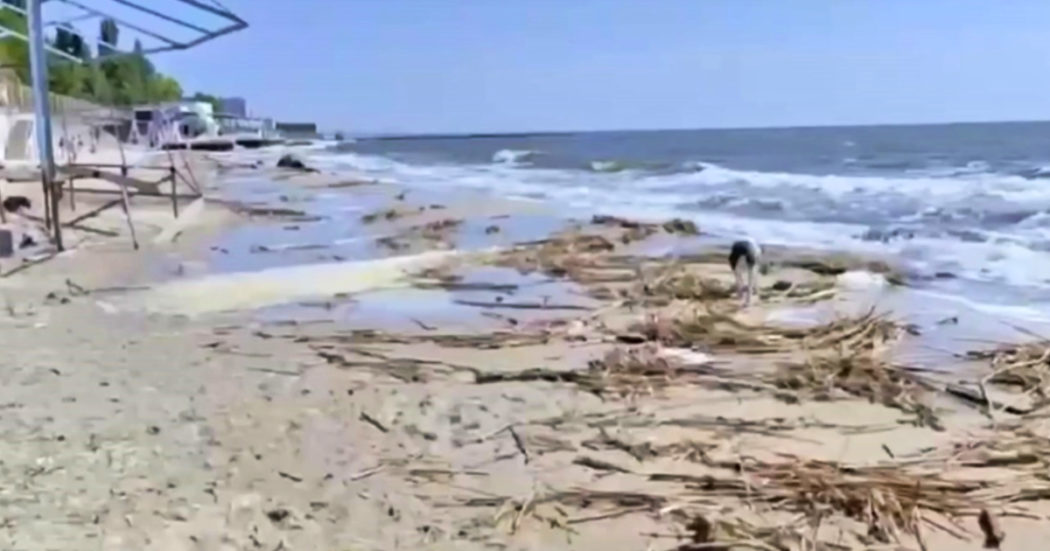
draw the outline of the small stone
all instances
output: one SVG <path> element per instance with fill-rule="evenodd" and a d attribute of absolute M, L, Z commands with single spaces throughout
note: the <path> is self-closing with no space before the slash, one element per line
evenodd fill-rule
<path fill-rule="evenodd" d="M 290 512 L 286 509 L 280 508 L 276 508 L 265 513 L 267 517 L 271 522 L 278 523 L 282 522 L 290 516 Z"/>
<path fill-rule="evenodd" d="M 277 161 L 277 167 L 282 168 L 286 168 L 309 172 L 316 172 L 316 170 L 309 167 L 297 156 L 293 154 L 285 154 Z"/>
<path fill-rule="evenodd" d="M 675 233 L 687 235 L 698 235 L 699 231 L 697 225 L 692 221 L 676 218 L 663 223 L 664 230 L 669 233 Z"/>

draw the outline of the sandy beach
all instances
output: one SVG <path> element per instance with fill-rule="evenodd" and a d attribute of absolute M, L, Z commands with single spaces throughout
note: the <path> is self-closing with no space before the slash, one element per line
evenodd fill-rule
<path fill-rule="evenodd" d="M 206 550 L 573 549 L 637 550 L 764 549 L 1039 549 L 1050 536 L 1046 394 L 1050 387 L 1050 345 L 1037 335 L 1046 328 L 976 310 L 935 294 L 891 259 L 771 247 L 756 304 L 745 308 L 733 294 L 725 241 L 684 220 L 567 217 L 552 203 L 493 197 L 482 192 L 430 190 L 338 172 L 303 173 L 273 167 L 277 153 L 189 154 L 206 199 L 176 219 L 163 198 L 135 197 L 132 211 L 140 248 L 134 251 L 121 209 L 112 209 L 67 232 L 74 249 L 0 279 L 4 302 L 0 433 L 3 437 L 0 543 L 4 549 Z M 77 197 L 81 213 L 110 198 Z M 19 264 L 0 260 L 4 274 Z"/>

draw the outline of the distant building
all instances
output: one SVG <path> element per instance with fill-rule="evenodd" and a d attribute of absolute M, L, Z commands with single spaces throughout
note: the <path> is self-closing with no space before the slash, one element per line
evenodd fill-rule
<path fill-rule="evenodd" d="M 239 97 L 229 97 L 227 98 L 222 98 L 219 100 L 221 112 L 227 115 L 231 115 L 243 118 L 247 117 L 246 99 Z"/>
<path fill-rule="evenodd" d="M 276 122 L 276 130 L 282 134 L 285 138 L 294 139 L 317 139 L 319 136 L 316 123 L 298 123 Z"/>

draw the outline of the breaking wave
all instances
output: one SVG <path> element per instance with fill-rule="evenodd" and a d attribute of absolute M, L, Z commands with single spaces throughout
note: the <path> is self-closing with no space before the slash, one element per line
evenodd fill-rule
<path fill-rule="evenodd" d="M 531 150 L 524 150 L 502 149 L 493 154 L 492 161 L 494 163 L 513 165 L 523 165 L 527 164 L 529 160 L 539 153 Z"/>
<path fill-rule="evenodd" d="M 412 186 L 464 188 L 488 191 L 507 197 L 524 197 L 556 203 L 561 211 L 585 216 L 597 212 L 640 218 L 682 217 L 694 220 L 707 233 L 726 236 L 749 235 L 768 244 L 797 245 L 893 254 L 909 263 L 918 273 L 951 273 L 957 277 L 1022 286 L 1042 285 L 1050 272 L 1050 187 L 1028 174 L 993 173 L 975 162 L 961 170 L 935 174 L 887 176 L 819 175 L 738 170 L 707 162 L 685 162 L 671 171 L 647 171 L 613 165 L 592 165 L 589 170 L 545 168 L 523 164 L 536 154 L 525 150 L 502 150 L 493 155 L 493 164 L 408 164 L 380 156 L 342 152 L 325 158 L 341 169 L 361 172 L 370 177 L 393 180 Z"/>

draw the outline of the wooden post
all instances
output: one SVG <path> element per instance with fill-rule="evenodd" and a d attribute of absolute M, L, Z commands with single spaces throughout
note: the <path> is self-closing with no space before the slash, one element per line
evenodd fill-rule
<path fill-rule="evenodd" d="M 52 225 L 50 203 L 51 192 L 48 178 L 41 176 L 44 206 L 43 206 L 45 222 L 45 226 L 48 231 L 52 230 Z M 43 175 L 43 166 L 41 172 Z"/>
<path fill-rule="evenodd" d="M 135 231 L 130 210 L 130 203 L 126 186 L 120 183 L 120 187 L 122 196 L 122 203 L 132 240 L 134 249 L 139 250 L 139 245 Z M 121 168 L 122 176 L 127 177 L 128 170 L 126 165 Z"/>
<path fill-rule="evenodd" d="M 49 206 L 52 212 L 52 219 L 54 226 L 54 241 L 59 252 L 64 250 L 62 231 L 60 219 L 60 203 L 61 197 L 59 193 L 61 183 L 56 187 L 52 181 L 52 194 L 51 201 Z"/>
<path fill-rule="evenodd" d="M 75 204 L 75 178 L 71 173 L 68 176 L 69 185 L 70 203 L 71 211 L 75 212 L 76 207 Z"/>
<path fill-rule="evenodd" d="M 169 170 L 171 189 L 171 198 L 173 210 L 174 217 L 178 219 L 179 213 L 178 207 L 177 190 L 176 170 L 173 165 Z"/>

